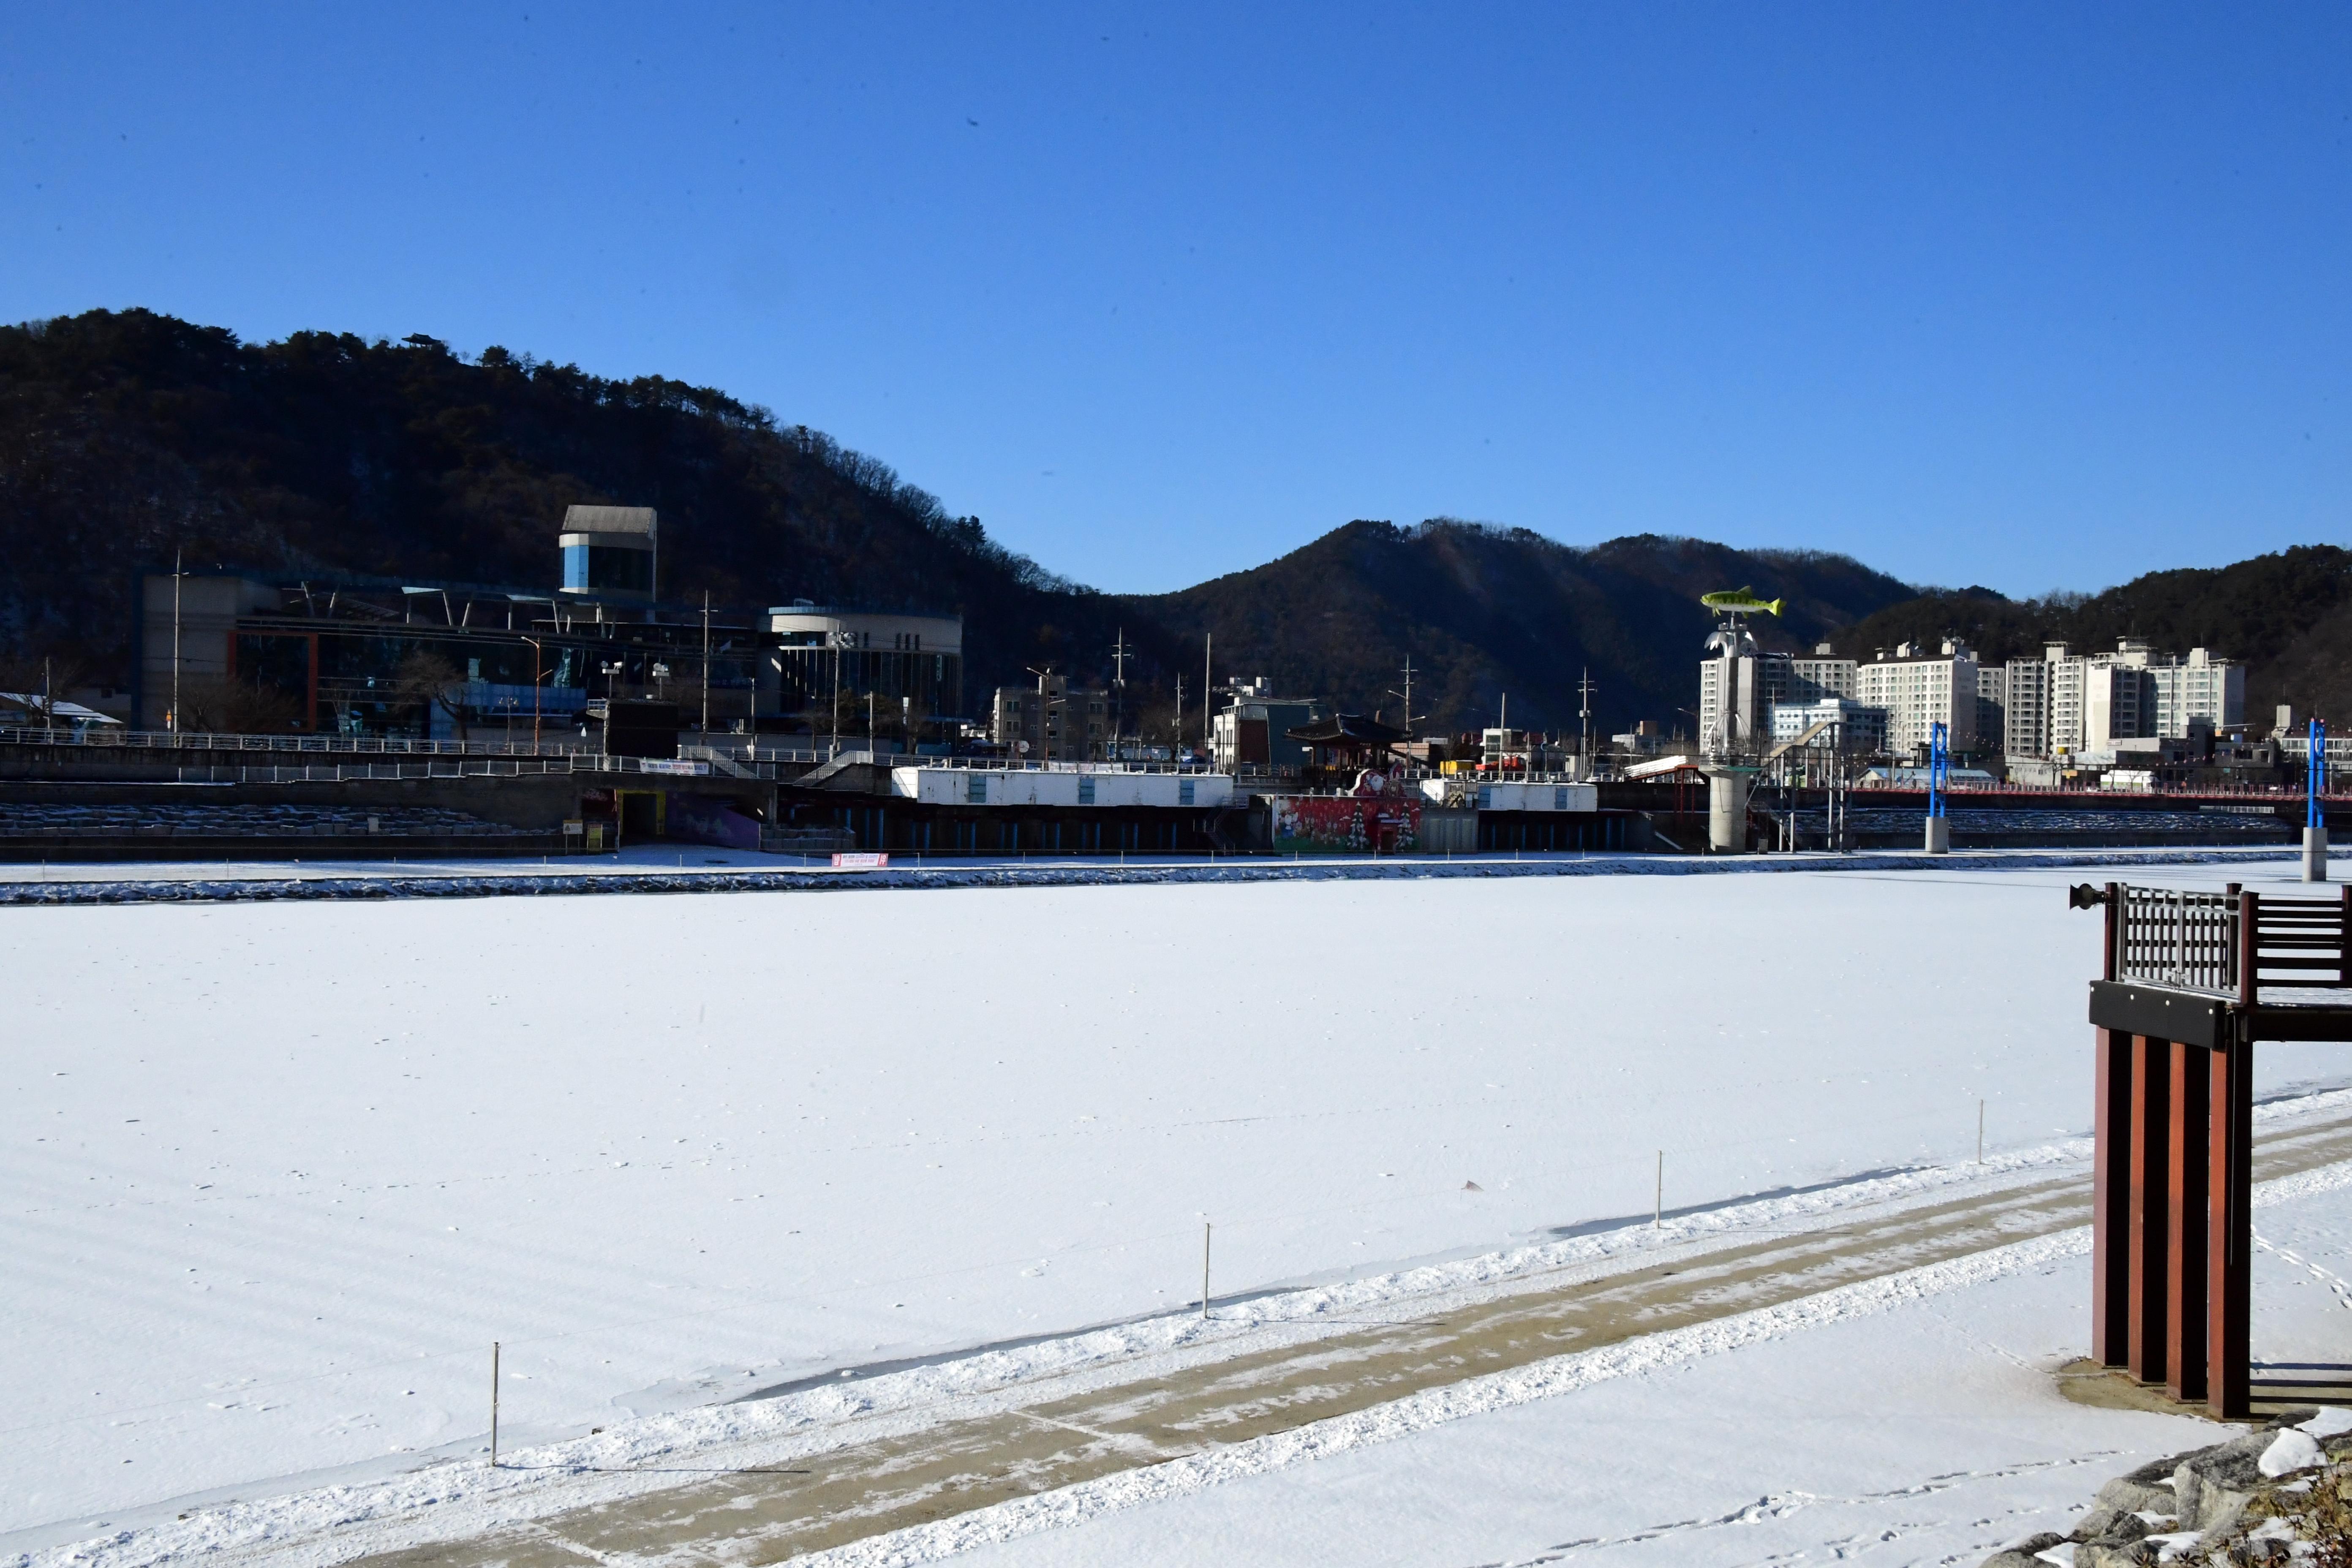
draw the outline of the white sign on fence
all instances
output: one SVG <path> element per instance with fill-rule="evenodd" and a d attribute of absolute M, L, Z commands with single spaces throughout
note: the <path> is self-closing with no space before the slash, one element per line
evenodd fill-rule
<path fill-rule="evenodd" d="M 835 853 L 831 857 L 834 868 L 853 869 L 879 869 L 887 868 L 888 857 L 887 853 L 851 852 L 847 853 Z"/>
<path fill-rule="evenodd" d="M 709 762 L 668 759 L 642 759 L 638 767 L 641 773 L 685 776 L 704 776 L 711 773 Z"/>

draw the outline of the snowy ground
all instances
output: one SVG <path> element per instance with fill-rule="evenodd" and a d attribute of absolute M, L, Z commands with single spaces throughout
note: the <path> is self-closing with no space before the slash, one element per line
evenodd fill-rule
<path fill-rule="evenodd" d="M 2194 1418 L 2083 1407 L 2059 1397 L 2050 1369 L 2084 1352 L 2088 1267 L 2082 1247 L 2027 1244 L 2015 1271 L 1711 1353 L 1704 1347 L 1542 1399 L 1258 1470 L 1248 1454 L 1227 1453 L 1203 1484 L 1153 1487 L 1143 1474 L 1058 1500 L 1055 1528 L 1013 1535 L 1027 1521 L 1010 1510 L 963 1525 L 968 1539 L 996 1529 L 1013 1538 L 956 1555 L 969 1568 L 1060 1568 L 1066 1564 L 1462 1564 L 1670 1561 L 1682 1565 L 1825 1563 L 1974 1564 L 2000 1546 L 2038 1531 L 2067 1531 L 2103 1480 L 2160 1455 L 2218 1441 L 2217 1429 Z M 2341 1185 L 2260 1208 L 2254 1340 L 2271 1360 L 2352 1360 L 2352 1189 Z M 923 1542 L 907 1537 L 840 1552 L 840 1564 L 910 1560 Z"/>
<path fill-rule="evenodd" d="M 2083 984 L 2095 966 L 2096 920 L 2063 909 L 2065 873 L 1969 868 L 1931 872 L 992 890 L 4 910 L 16 1023 L 0 1076 L 17 1111 L 0 1147 L 1 1530 L 17 1549 L 86 1536 L 177 1500 L 398 1471 L 425 1453 L 478 1448 L 487 1426 L 488 1343 L 505 1342 L 507 1441 L 520 1445 L 843 1366 L 1149 1313 L 1196 1295 L 1202 1218 L 1216 1220 L 1219 1292 L 1495 1250 L 1554 1227 L 1648 1211 L 1658 1149 L 1670 1207 L 1972 1152 L 1981 1097 L 1994 1149 L 2040 1146 L 2083 1129 L 2089 1100 Z M 2347 1077 L 2326 1047 L 2264 1047 L 2261 1089 Z M 2294 868 L 2271 861 L 2227 874 L 2276 886 Z"/>

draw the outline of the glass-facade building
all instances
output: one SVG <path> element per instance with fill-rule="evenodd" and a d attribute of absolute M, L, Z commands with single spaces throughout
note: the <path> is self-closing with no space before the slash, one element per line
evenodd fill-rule
<path fill-rule="evenodd" d="M 705 690 L 705 629 L 698 608 L 613 610 L 602 605 L 487 590 L 403 591 L 399 584 L 282 584 L 229 573 L 182 578 L 176 608 L 171 574 L 152 574 L 143 581 L 136 724 L 166 728 L 175 689 L 183 700 L 182 727 L 355 736 L 501 739 L 579 723 L 595 701 L 651 697 L 677 701 L 691 722 L 700 718 Z M 868 696 L 889 715 L 929 721 L 957 714 L 961 681 L 960 620 L 831 611 L 814 646 L 805 626 L 782 630 L 715 617 L 708 629 L 708 690 L 712 727 L 730 730 L 759 720 L 804 722 L 835 700 L 862 710 Z"/>

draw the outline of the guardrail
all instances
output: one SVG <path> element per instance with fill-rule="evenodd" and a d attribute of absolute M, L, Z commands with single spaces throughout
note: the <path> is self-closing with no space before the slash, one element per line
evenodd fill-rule
<path fill-rule="evenodd" d="M 364 781 L 520 777 L 587 773 L 683 777 L 749 776 L 726 773 L 706 762 L 697 768 L 694 760 L 644 759 L 592 752 L 576 752 L 540 758 L 457 757 L 407 762 L 224 767 L 183 767 L 183 782 L 231 782 L 204 777 L 190 780 L 189 774 L 209 775 L 235 772 L 236 783 L 270 784 Z"/>
<path fill-rule="evenodd" d="M 277 752 L 357 754 L 451 756 L 564 756 L 595 750 L 582 744 L 445 741 L 365 736 L 152 731 L 91 726 L 80 730 L 0 727 L 0 744 L 28 744 L 148 751 Z"/>

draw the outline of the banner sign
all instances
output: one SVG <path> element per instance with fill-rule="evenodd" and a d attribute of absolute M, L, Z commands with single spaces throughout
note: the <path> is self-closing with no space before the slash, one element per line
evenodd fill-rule
<path fill-rule="evenodd" d="M 887 868 L 888 857 L 887 853 L 852 852 L 848 853 L 835 853 L 831 857 L 834 868 L 851 869 L 879 869 Z"/>

